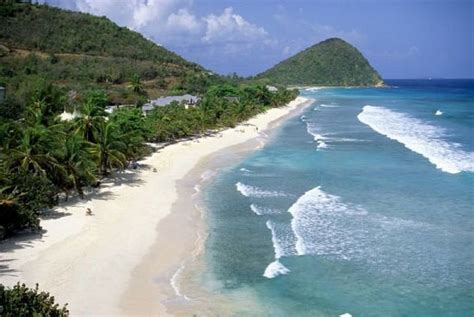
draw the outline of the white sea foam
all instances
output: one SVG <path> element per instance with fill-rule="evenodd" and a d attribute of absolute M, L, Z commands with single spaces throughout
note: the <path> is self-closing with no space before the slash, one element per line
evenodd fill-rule
<path fill-rule="evenodd" d="M 312 134 L 314 138 L 315 141 L 326 140 L 327 140 L 327 137 L 324 136 L 317 133 L 314 133 L 310 132 L 310 134 Z"/>
<path fill-rule="evenodd" d="M 307 124 L 307 132 L 312 135 L 314 139 L 317 143 L 317 150 L 321 150 L 322 149 L 327 148 L 327 144 L 322 140 L 328 140 L 328 138 L 327 137 L 313 131 L 312 126 L 309 124 Z"/>
<path fill-rule="evenodd" d="M 253 212 L 258 215 L 267 215 L 276 214 L 281 213 L 279 212 L 281 211 L 266 207 L 263 207 L 255 204 L 251 204 L 250 207 Z"/>
<path fill-rule="evenodd" d="M 237 183 L 236 184 L 236 188 L 243 196 L 250 197 L 258 198 L 275 197 L 281 197 L 286 196 L 286 194 L 282 192 L 264 190 L 257 187 L 244 184 L 240 182 L 239 182 Z"/>
<path fill-rule="evenodd" d="M 266 223 L 267 228 L 270 229 L 270 230 L 272 234 L 272 241 L 274 249 L 275 255 L 275 259 L 279 260 L 278 259 L 285 255 L 284 248 L 281 244 L 281 242 L 282 240 L 277 238 L 277 236 L 275 226 L 273 222 L 269 220 Z"/>
<path fill-rule="evenodd" d="M 266 268 L 263 275 L 268 278 L 273 278 L 277 276 L 282 274 L 286 274 L 291 271 L 283 265 L 279 260 L 281 257 L 295 255 L 294 250 L 294 246 L 295 238 L 293 235 L 291 230 L 287 224 L 282 223 L 278 223 L 268 220 L 266 223 L 267 228 L 271 230 L 272 236 L 272 241 L 275 254 L 275 261 L 269 264 Z"/>
<path fill-rule="evenodd" d="M 335 137 L 331 135 L 336 135 L 339 133 L 327 133 L 323 135 L 317 132 L 313 125 L 309 124 L 307 124 L 307 132 L 311 135 L 312 135 L 314 139 L 317 143 L 317 148 L 320 149 L 327 148 L 328 146 L 327 142 L 332 143 L 354 142 L 366 142 L 365 140 L 355 139 L 353 138 Z"/>
<path fill-rule="evenodd" d="M 323 89 L 323 87 L 309 87 L 304 90 L 310 92 L 315 92 L 319 90 Z"/>
<path fill-rule="evenodd" d="M 185 267 L 183 262 L 180 267 L 178 269 L 174 274 L 170 280 L 170 283 L 175 293 L 178 297 L 181 297 L 188 301 L 190 300 L 190 298 L 183 294 L 181 292 L 179 288 L 178 281 L 179 278 Z"/>
<path fill-rule="evenodd" d="M 282 275 L 288 274 L 291 271 L 283 265 L 279 260 L 275 260 L 275 261 L 269 264 L 266 268 L 264 272 L 263 276 L 270 279 Z"/>
<path fill-rule="evenodd" d="M 443 115 L 443 112 L 439 110 L 438 109 L 435 113 L 436 116 L 440 116 Z"/>
<path fill-rule="evenodd" d="M 287 246 L 294 245 L 294 251 L 296 255 L 311 255 L 363 264 L 369 270 L 375 270 L 384 274 L 402 275 L 417 281 L 430 280 L 439 281 L 439 262 L 445 260 L 433 259 L 433 254 L 445 254 L 443 246 L 437 244 L 438 239 L 430 240 L 434 237 L 442 238 L 447 234 L 444 228 L 412 219 L 405 219 L 379 214 L 375 212 L 368 212 L 362 207 L 344 200 L 340 197 L 325 192 L 320 187 L 316 187 L 303 194 L 288 210 L 292 215 L 291 226 L 296 242 L 285 242 L 274 226 L 275 237 L 274 248 L 281 254 L 289 255 Z"/>
<path fill-rule="evenodd" d="M 429 124 L 405 114 L 397 112 L 381 107 L 376 107 L 366 105 L 358 116 L 359 120 L 370 127 L 375 131 L 391 139 L 399 142 L 409 149 L 425 157 L 438 168 L 445 172 L 455 174 L 465 171 L 474 172 L 474 152 L 467 152 L 461 149 L 459 144 L 448 142 L 442 139 L 446 134 L 444 129 Z"/>
<path fill-rule="evenodd" d="M 251 173 L 252 171 L 246 168 L 240 168 L 240 171 L 247 173 Z"/>
<path fill-rule="evenodd" d="M 340 106 L 333 104 L 321 104 L 318 106 L 325 108 L 337 108 Z"/>
<path fill-rule="evenodd" d="M 328 139 L 332 142 L 366 142 L 365 140 L 350 138 L 330 138 L 332 139 Z"/>
<path fill-rule="evenodd" d="M 291 227 L 289 223 L 272 221 L 273 220 L 268 220 L 266 223 L 267 228 L 271 230 L 272 236 L 272 241 L 275 254 L 275 259 L 278 259 L 284 256 L 289 256 L 296 255 L 295 248 L 296 238 Z"/>
<path fill-rule="evenodd" d="M 323 141 L 318 141 L 317 144 L 317 149 L 319 150 L 327 148 L 329 146 Z"/>
<path fill-rule="evenodd" d="M 321 190 L 319 186 L 303 194 L 288 210 L 293 216 L 291 223 L 292 229 L 296 238 L 295 248 L 297 255 L 314 254 L 324 254 L 341 255 L 344 257 L 346 252 L 353 242 L 351 237 L 341 232 L 337 222 L 337 218 L 352 216 L 365 216 L 367 213 L 363 208 L 353 205 L 343 203 L 338 196 L 331 195 Z"/>

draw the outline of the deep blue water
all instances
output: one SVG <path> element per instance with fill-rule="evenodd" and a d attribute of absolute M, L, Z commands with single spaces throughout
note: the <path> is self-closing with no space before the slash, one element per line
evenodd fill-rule
<path fill-rule="evenodd" d="M 317 100 L 301 117 L 290 119 L 282 125 L 266 146 L 250 155 L 238 165 L 226 168 L 205 188 L 204 199 L 209 211 L 209 238 L 206 245 L 207 277 L 216 280 L 208 285 L 215 293 L 253 297 L 269 316 L 338 316 L 346 312 L 356 316 L 474 316 L 474 80 L 388 81 L 392 88 L 378 89 L 368 88 L 303 90 L 300 94 Z M 252 313 L 243 307 L 243 316 Z"/>

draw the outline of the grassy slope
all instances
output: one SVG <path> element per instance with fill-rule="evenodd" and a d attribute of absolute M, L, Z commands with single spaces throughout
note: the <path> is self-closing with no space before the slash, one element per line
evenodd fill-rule
<path fill-rule="evenodd" d="M 281 62 L 270 69 L 258 75 L 257 78 L 266 78 L 274 82 L 282 84 L 299 85 L 343 86 L 368 86 L 381 84 L 382 80 L 379 74 L 371 67 L 369 63 L 358 50 L 346 42 L 340 39 L 332 38 L 315 45 Z"/>
<path fill-rule="evenodd" d="M 0 83 L 6 84 L 10 91 L 21 90 L 21 85 L 35 77 L 44 77 L 68 88 L 79 90 L 99 87 L 105 89 L 120 102 L 126 101 L 129 93 L 126 88 L 127 82 L 136 72 L 145 82 L 145 88 L 151 96 L 162 94 L 191 78 L 207 81 L 210 74 L 200 66 L 187 61 L 176 54 L 146 39 L 140 34 L 118 26 L 106 18 L 39 5 L 10 5 L 0 4 Z"/>

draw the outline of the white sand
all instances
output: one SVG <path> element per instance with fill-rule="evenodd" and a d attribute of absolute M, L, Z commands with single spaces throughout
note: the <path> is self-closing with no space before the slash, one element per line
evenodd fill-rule
<path fill-rule="evenodd" d="M 156 228 L 160 221 L 170 213 L 173 204 L 177 198 L 176 182 L 181 179 L 201 160 L 216 151 L 245 142 L 256 137 L 274 121 L 283 117 L 304 104 L 311 102 L 308 98 L 299 97 L 285 107 L 272 109 L 248 121 L 249 125 L 243 125 L 223 131 L 219 135 L 170 145 L 140 163 L 148 165 L 136 171 L 130 171 L 119 174 L 117 181 L 104 184 L 100 190 L 85 199 L 62 204 L 54 209 L 65 216 L 42 220 L 41 224 L 45 232 L 40 238 L 30 239 L 23 237 L 11 239 L 0 244 L 0 282 L 7 285 L 14 285 L 18 280 L 32 286 L 39 282 L 40 288 L 51 293 L 59 303 L 67 303 L 72 315 L 121 315 L 120 300 L 128 285 L 134 268 L 138 266 L 157 237 Z M 93 212 L 93 216 L 85 216 L 85 210 L 88 206 Z M 157 169 L 157 173 L 152 172 L 153 167 Z"/>

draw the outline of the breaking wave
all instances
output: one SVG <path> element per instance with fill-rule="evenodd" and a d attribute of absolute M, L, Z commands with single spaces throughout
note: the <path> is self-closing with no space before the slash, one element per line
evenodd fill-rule
<path fill-rule="evenodd" d="M 284 223 L 279 223 L 269 220 L 266 223 L 267 228 L 271 231 L 272 237 L 272 241 L 275 254 L 275 261 L 269 264 L 264 271 L 263 276 L 269 278 L 273 278 L 279 275 L 289 274 L 290 270 L 283 265 L 280 261 L 280 257 L 295 255 L 294 248 L 295 238 L 289 225 Z"/>
<path fill-rule="evenodd" d="M 285 193 L 276 191 L 272 191 L 264 190 L 254 186 L 244 184 L 240 182 L 236 183 L 236 188 L 243 196 L 250 197 L 259 198 L 276 197 L 280 197 L 287 196 Z"/>
<path fill-rule="evenodd" d="M 405 114 L 397 112 L 381 107 L 377 107 L 366 105 L 358 116 L 359 120 L 377 132 L 391 139 L 399 142 L 412 151 L 418 153 L 426 158 L 439 169 L 445 172 L 453 174 L 459 173 L 465 171 L 470 172 L 474 172 L 474 153 L 465 151 L 461 149 L 459 144 L 448 142 L 442 139 L 446 134 L 444 129 L 429 124 Z"/>
<path fill-rule="evenodd" d="M 281 213 L 279 210 L 271 209 L 273 208 L 263 207 L 255 204 L 251 204 L 250 207 L 250 208 L 255 214 L 260 215 L 269 215 Z"/>

